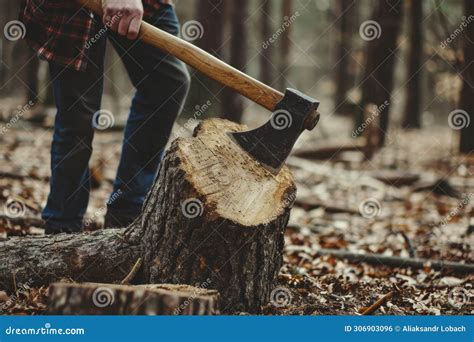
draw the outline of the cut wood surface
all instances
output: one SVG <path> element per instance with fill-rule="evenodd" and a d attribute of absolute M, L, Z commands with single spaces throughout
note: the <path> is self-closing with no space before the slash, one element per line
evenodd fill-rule
<path fill-rule="evenodd" d="M 185 285 L 165 284 L 135 285 L 137 286 L 94 283 L 55 283 L 50 286 L 49 293 L 49 314 L 60 315 L 214 315 L 219 313 L 218 304 L 219 296 L 217 291 Z"/>
<path fill-rule="evenodd" d="M 45 285 L 65 278 L 82 282 L 119 283 L 133 270 L 140 257 L 144 262 L 134 278 L 135 283 L 209 284 L 209 288 L 220 291 L 223 312 L 241 310 L 256 312 L 267 303 L 282 263 L 284 232 L 294 200 L 296 190 L 290 170 L 285 165 L 277 176 L 271 174 L 231 141 L 226 132 L 245 131 L 246 127 L 223 120 L 215 119 L 201 123 L 196 129 L 193 138 L 175 140 L 161 163 L 158 179 L 147 196 L 142 214 L 128 229 L 105 230 L 84 234 L 48 236 L 37 238 L 12 238 L 0 244 L 0 287 L 13 290 L 15 282 L 28 282 L 32 285 Z"/>

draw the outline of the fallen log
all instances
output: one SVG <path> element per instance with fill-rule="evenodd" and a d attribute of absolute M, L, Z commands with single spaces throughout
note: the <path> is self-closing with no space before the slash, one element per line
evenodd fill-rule
<path fill-rule="evenodd" d="M 54 236 L 28 237 L 13 237 L 0 243 L 0 288 L 10 291 L 14 290 L 16 283 L 27 283 L 31 286 L 37 287 L 64 279 L 70 279 L 80 282 L 86 281 L 110 283 L 119 282 L 126 277 L 141 254 L 141 247 L 135 243 L 126 242 L 122 237 L 123 229 L 108 229 L 91 233 L 73 234 L 61 234 Z"/>
<path fill-rule="evenodd" d="M 377 113 L 377 106 L 374 104 L 368 104 L 364 110 L 364 124 L 352 132 L 352 137 L 357 139 L 341 143 L 322 146 L 315 148 L 303 148 L 295 150 L 292 155 L 299 158 L 303 158 L 313 160 L 333 159 L 343 152 L 356 151 L 361 152 L 366 160 L 371 160 L 379 145 L 379 116 Z"/>
<path fill-rule="evenodd" d="M 370 176 L 388 185 L 396 187 L 407 186 L 411 185 L 416 182 L 420 179 L 420 175 L 415 173 L 409 172 L 402 170 L 395 170 L 383 169 L 381 170 L 376 170 L 368 173 Z"/>
<path fill-rule="evenodd" d="M 4 289 L 12 289 L 15 280 L 33 285 L 42 285 L 68 278 L 81 282 L 119 283 L 131 272 L 140 257 L 144 261 L 133 281 L 143 284 L 169 283 L 196 285 L 209 280 L 210 288 L 218 290 L 221 294 L 223 311 L 243 310 L 256 313 L 267 302 L 282 263 L 284 232 L 294 200 L 296 191 L 291 173 L 285 165 L 276 177 L 262 167 L 231 141 L 226 132 L 245 130 L 243 126 L 226 121 L 217 119 L 204 122 L 196 128 L 193 138 L 175 140 L 172 144 L 160 166 L 159 175 L 145 202 L 141 216 L 126 230 L 104 230 L 91 233 L 35 238 L 12 238 L 0 244 L 0 286 Z"/>
<path fill-rule="evenodd" d="M 344 152 L 353 151 L 363 151 L 366 145 L 365 139 L 360 139 L 355 141 L 346 143 L 338 144 L 323 146 L 316 148 L 301 148 L 293 152 L 292 155 L 297 157 L 302 158 L 313 160 L 318 160 L 331 159 Z"/>
<path fill-rule="evenodd" d="M 315 252 L 315 256 L 322 256 L 329 255 L 339 259 L 344 259 L 349 261 L 358 263 L 363 262 L 377 266 L 381 266 L 407 268 L 422 269 L 426 267 L 436 270 L 446 270 L 461 274 L 474 274 L 474 264 L 466 264 L 458 262 L 417 258 L 408 258 L 393 256 L 387 256 L 379 254 L 370 254 L 356 253 L 344 250 L 330 249 L 320 249 Z"/>
<path fill-rule="evenodd" d="M 353 215 L 358 215 L 362 216 L 360 210 L 357 208 L 353 208 L 340 206 L 329 203 L 325 203 L 317 198 L 313 196 L 312 197 L 308 196 L 309 197 L 297 198 L 295 202 L 295 206 L 301 207 L 307 211 L 312 210 L 318 208 L 324 208 L 325 212 L 334 214 L 339 213 L 347 213 Z"/>
<path fill-rule="evenodd" d="M 92 283 L 53 283 L 49 289 L 49 298 L 48 313 L 55 315 L 214 315 L 219 313 L 218 304 L 219 296 L 217 291 L 185 285 L 162 284 L 158 285 L 139 285 L 135 286 Z"/>

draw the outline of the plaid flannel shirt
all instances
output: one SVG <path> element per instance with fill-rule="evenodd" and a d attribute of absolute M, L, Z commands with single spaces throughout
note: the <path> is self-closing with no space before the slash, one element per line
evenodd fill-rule
<path fill-rule="evenodd" d="M 102 27 L 101 24 L 102 19 L 95 16 L 88 10 L 82 7 L 73 0 L 23 0 L 20 15 L 20 19 L 26 27 L 26 38 L 30 45 L 38 54 L 42 58 L 48 61 L 53 61 L 73 68 L 77 70 L 85 70 L 87 65 L 86 50 L 87 44 L 96 33 L 98 26 Z M 168 0 L 142 0 L 144 8 L 144 19 L 151 18 L 152 14 L 158 10 L 161 4 L 172 2 Z"/>

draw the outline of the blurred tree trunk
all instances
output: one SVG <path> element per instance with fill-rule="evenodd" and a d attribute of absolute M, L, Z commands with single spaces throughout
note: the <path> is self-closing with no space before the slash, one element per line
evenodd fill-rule
<path fill-rule="evenodd" d="M 272 81 L 272 65 L 274 62 L 272 56 L 272 44 L 268 44 L 264 43 L 262 50 L 260 54 L 260 80 L 266 84 L 271 85 Z M 270 18 L 271 18 L 271 0 L 261 0 L 260 25 L 261 23 L 261 36 L 262 42 L 266 42 L 272 34 Z"/>
<path fill-rule="evenodd" d="M 280 38 L 280 49 L 279 72 L 279 88 L 282 92 L 287 86 L 286 78 L 288 73 L 290 52 L 291 45 L 290 36 L 290 25 L 284 29 L 284 30 Z M 283 0 L 282 5 L 282 16 L 284 21 L 288 20 L 292 14 L 292 0 Z"/>
<path fill-rule="evenodd" d="M 226 2 L 221 0 L 206 0 L 197 2 L 197 10 L 198 20 L 203 27 L 203 37 L 197 41 L 197 45 L 213 55 L 218 57 L 222 57 L 223 38 L 225 18 Z"/>
<path fill-rule="evenodd" d="M 372 36 L 369 29 L 365 38 L 367 41 L 365 63 L 365 69 L 363 79 L 362 99 L 361 107 L 364 108 L 368 103 L 373 103 L 379 106 L 388 100 L 389 105 L 384 107 L 380 112 L 380 127 L 379 131 L 380 137 L 379 142 L 382 147 L 385 142 L 385 137 L 389 124 L 389 115 L 391 93 L 393 88 L 395 57 L 394 52 L 397 47 L 397 40 L 401 25 L 402 11 L 402 1 L 398 0 L 388 0 L 384 1 L 376 1 L 371 19 L 378 24 L 367 22 L 362 24 L 373 28 L 376 34 Z"/>
<path fill-rule="evenodd" d="M 1 89 L 0 95 L 4 96 L 5 88 L 4 90 L 6 79 L 7 81 L 7 69 L 5 64 L 4 59 L 6 56 L 5 52 L 7 41 L 4 39 L 0 39 L 0 91 Z M 6 17 L 7 19 L 7 12 L 6 7 L 8 6 L 7 1 L 8 0 L 0 0 L 0 22 L 2 26 L 7 22 Z"/>
<path fill-rule="evenodd" d="M 351 39 L 354 32 L 355 14 L 357 5 L 354 0 L 337 0 L 335 3 L 336 10 L 335 11 L 335 24 L 337 27 L 337 34 L 335 42 L 335 57 L 336 69 L 334 75 L 335 91 L 335 95 L 334 99 L 336 108 L 343 109 L 348 90 L 352 87 L 354 80 L 354 74 L 350 69 L 350 52 L 352 49 L 352 44 Z M 338 110 L 337 113 L 342 113 L 343 111 Z"/>
<path fill-rule="evenodd" d="M 19 3 L 15 1 L 1 1 L 1 7 L 0 16 L 2 39 L 2 46 L 0 59 L 1 89 L 1 96 L 10 96 L 14 91 L 18 89 L 16 86 L 18 82 L 14 76 L 15 72 L 14 68 L 14 53 L 16 41 L 10 41 L 4 37 L 4 28 L 8 22 L 17 18 L 19 13 Z"/>
<path fill-rule="evenodd" d="M 244 72 L 247 61 L 247 34 L 246 25 L 248 5 L 249 4 L 248 0 L 241 0 L 237 2 L 233 2 L 231 44 L 230 59 L 229 63 L 234 67 Z M 222 102 L 224 106 L 224 111 L 222 117 L 229 120 L 240 123 L 242 118 L 243 110 L 243 97 L 231 89 L 225 88 L 222 94 Z"/>
<path fill-rule="evenodd" d="M 459 108 L 467 112 L 466 125 L 461 129 L 460 152 L 463 153 L 470 153 L 474 151 L 474 62 L 474 25 L 470 23 L 465 30 L 464 49 L 464 69 L 462 73 L 463 85 L 461 92 L 459 104 Z M 474 1 L 470 0 L 464 0 L 464 5 L 466 18 L 474 14 Z"/>
<path fill-rule="evenodd" d="M 201 48 L 218 58 L 222 58 L 223 46 L 223 40 L 225 28 L 225 23 L 226 1 L 218 0 L 205 0 L 196 2 L 196 6 L 197 19 L 202 26 L 203 30 L 202 38 L 198 39 L 194 43 Z M 220 99 L 219 94 L 222 89 L 221 85 L 198 72 L 193 74 L 194 82 L 192 82 L 192 88 L 187 102 L 193 104 L 192 111 L 194 111 L 194 107 L 202 104 L 210 100 L 213 104 L 210 111 L 214 114 L 220 113 Z"/>
<path fill-rule="evenodd" d="M 421 69 L 423 53 L 423 43 L 422 28 L 423 8 L 422 1 L 416 0 L 407 0 L 407 14 L 409 18 L 409 49 L 407 65 L 407 74 L 408 80 L 405 88 L 406 104 L 405 102 L 404 118 L 402 126 L 405 128 L 420 128 L 420 117 L 422 93 L 421 90 Z"/>

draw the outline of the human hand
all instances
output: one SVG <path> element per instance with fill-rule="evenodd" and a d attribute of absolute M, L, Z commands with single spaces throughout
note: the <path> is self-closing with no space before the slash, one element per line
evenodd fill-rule
<path fill-rule="evenodd" d="M 143 16 L 143 6 L 141 0 L 102 0 L 103 12 L 103 22 L 108 28 L 117 33 L 130 39 L 135 39 L 137 38 Z"/>

